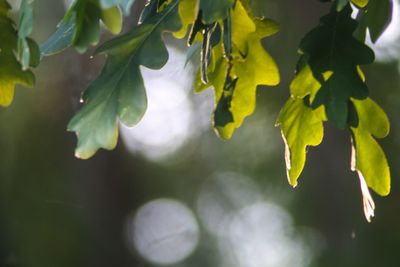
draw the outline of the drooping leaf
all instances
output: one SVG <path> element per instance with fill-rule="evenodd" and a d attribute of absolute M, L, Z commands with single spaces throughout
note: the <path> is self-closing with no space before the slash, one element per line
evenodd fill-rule
<path fill-rule="evenodd" d="M 362 100 L 352 100 L 356 109 L 359 119 L 359 123 L 358 127 L 352 127 L 354 152 L 353 159 L 353 169 L 363 176 L 368 186 L 380 195 L 385 196 L 389 194 L 390 190 L 390 171 L 386 157 L 382 149 L 374 138 L 383 138 L 388 135 L 390 128 L 389 121 L 385 113 L 374 101 L 369 98 Z"/>
<path fill-rule="evenodd" d="M 312 71 L 315 78 L 321 83 L 321 87 L 312 103 L 312 107 L 316 108 L 324 104 L 328 120 L 338 127 L 342 129 L 346 127 L 348 118 L 348 102 L 351 97 L 357 99 L 365 99 L 368 95 L 368 89 L 359 74 L 358 69 L 358 65 L 371 64 L 374 60 L 374 53 L 370 48 L 353 37 L 353 33 L 357 26 L 357 22 L 351 18 L 352 10 L 349 3 L 342 11 L 338 12 L 334 9 L 327 15 L 322 17 L 320 25 L 307 34 L 300 43 L 300 50 L 308 56 L 308 63 Z M 328 80 L 324 81 L 323 76 L 325 72 L 332 72 L 331 76 Z"/>
<path fill-rule="evenodd" d="M 295 187 L 299 176 L 303 169 L 306 161 L 306 150 L 307 146 L 318 146 L 322 141 L 324 132 L 323 131 L 323 126 L 324 112 L 322 107 L 315 110 L 312 109 L 305 104 L 303 99 L 298 99 L 290 98 L 282 109 L 277 120 L 276 126 L 280 126 L 283 139 L 285 143 L 285 157 L 287 173 L 289 184 Z"/>
<path fill-rule="evenodd" d="M 372 43 L 375 43 L 388 26 L 392 20 L 393 6 L 393 0 L 370 0 L 368 5 L 365 10 L 360 10 L 358 16 L 360 24 L 357 31 L 357 35 L 360 40 L 364 41 L 367 29 L 370 35 Z"/>
<path fill-rule="evenodd" d="M 254 33 L 250 34 L 247 40 L 247 52 L 244 58 L 238 54 L 234 55 L 233 72 L 238 79 L 230 104 L 230 110 L 233 114 L 234 122 L 228 124 L 222 127 L 218 127 L 218 131 L 223 138 L 230 138 L 236 128 L 240 127 L 246 117 L 250 115 L 254 112 L 256 103 L 256 90 L 258 85 L 262 85 L 273 86 L 279 84 L 280 80 L 279 70 L 274 60 L 265 50 L 261 44 L 261 39 L 272 35 L 276 33 L 278 29 L 277 24 L 271 20 L 267 19 L 259 20 L 255 18 L 256 30 Z M 236 42 L 235 36 L 232 41 L 236 44 L 241 42 Z"/>
<path fill-rule="evenodd" d="M 359 177 L 363 201 L 364 213 L 368 223 L 374 215 L 375 204 L 369 191 L 368 187 L 372 188 L 375 192 L 382 196 L 388 195 L 390 191 L 390 171 L 386 157 L 381 147 L 374 138 L 382 138 L 388 135 L 390 127 L 389 121 L 383 110 L 373 101 L 369 98 L 362 100 L 353 100 L 354 106 L 359 118 L 358 127 L 351 127 L 352 135 L 352 163 L 351 167 L 353 171 L 357 171 Z"/>
<path fill-rule="evenodd" d="M 17 51 L 18 35 L 16 30 L 15 30 L 13 21 L 8 16 L 10 9 L 10 7 L 6 0 L 0 0 L 0 77 L 0 106 L 6 106 L 10 105 L 13 99 L 15 85 L 20 84 L 29 87 L 33 87 L 35 83 L 35 78 L 33 74 L 30 70 L 23 70 L 22 66 L 15 56 L 15 51 Z M 37 54 L 34 46 L 28 38 L 27 40 L 29 49 L 32 54 Z M 32 64 L 37 62 L 32 61 Z M 29 65 L 30 59 L 27 64 Z"/>
<path fill-rule="evenodd" d="M 120 33 L 122 26 L 122 16 L 119 8 L 117 5 L 107 8 L 103 8 L 101 5 L 100 0 L 76 0 L 64 16 L 63 21 L 59 23 L 57 31 L 42 45 L 42 56 L 50 55 L 61 51 L 72 45 L 80 53 L 84 53 L 90 45 L 95 45 L 98 43 L 100 36 L 100 21 L 102 21 L 109 31 L 115 34 Z"/>
<path fill-rule="evenodd" d="M 174 0 L 161 12 L 124 35 L 118 37 L 102 45 L 96 52 L 108 54 L 107 61 L 100 75 L 89 87 L 83 95 L 84 104 L 80 111 L 73 117 L 68 126 L 68 131 L 75 131 L 78 137 L 78 144 L 76 150 L 76 156 L 85 159 L 89 158 L 100 148 L 113 149 L 117 143 L 118 131 L 118 120 L 129 126 L 135 125 L 142 117 L 147 107 L 147 103 L 144 85 L 139 66 L 143 66 L 154 69 L 160 69 L 168 60 L 168 53 L 162 39 L 162 33 L 167 31 L 174 32 L 181 28 L 178 11 L 178 1 Z"/>
<path fill-rule="evenodd" d="M 261 43 L 261 39 L 275 34 L 278 30 L 277 24 L 271 20 L 254 18 L 245 9 L 239 0 L 231 11 L 232 29 L 232 59 L 229 64 L 224 56 L 224 52 L 221 44 L 218 48 L 214 48 L 213 55 L 215 61 L 210 69 L 209 78 L 210 83 L 205 86 L 199 86 L 196 91 L 200 91 L 212 85 L 215 91 L 216 109 L 214 116 L 214 126 L 220 136 L 224 139 L 230 139 L 236 128 L 240 127 L 246 117 L 250 115 L 254 112 L 256 103 L 256 90 L 258 85 L 267 85 L 272 86 L 278 84 L 280 79 L 278 69 L 276 64 L 270 55 L 266 52 Z M 228 64 L 232 65 L 228 78 L 227 76 Z M 234 82 L 234 86 L 229 86 L 229 79 Z M 231 90 L 223 90 L 229 88 Z"/>

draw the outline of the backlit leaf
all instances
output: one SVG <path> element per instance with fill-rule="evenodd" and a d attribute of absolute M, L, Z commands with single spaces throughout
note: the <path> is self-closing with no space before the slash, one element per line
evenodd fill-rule
<path fill-rule="evenodd" d="M 322 141 L 324 132 L 323 129 L 323 121 L 324 113 L 322 107 L 314 110 L 307 106 L 305 104 L 303 99 L 298 99 L 290 98 L 282 109 L 277 120 L 276 126 L 280 126 L 283 139 L 285 143 L 285 157 L 288 180 L 291 186 L 296 186 L 298 178 L 304 167 L 306 160 L 306 152 L 307 146 L 318 146 Z"/>
<path fill-rule="evenodd" d="M 390 127 L 389 121 L 383 110 L 374 102 L 369 98 L 362 100 L 353 100 L 356 112 L 358 113 L 359 120 L 358 127 L 352 127 L 352 162 L 351 167 L 353 171 L 357 171 L 359 178 L 363 200 L 364 214 L 369 223 L 374 215 L 375 204 L 369 191 L 368 187 L 372 188 L 375 192 L 382 196 L 388 195 L 390 191 L 390 171 L 386 157 L 381 147 L 374 138 L 382 138 L 388 135 Z"/>
<path fill-rule="evenodd" d="M 352 100 L 355 106 L 359 119 L 359 124 L 357 128 L 352 127 L 351 129 L 353 133 L 353 142 L 355 154 L 353 156 L 353 169 L 362 174 L 368 186 L 380 195 L 385 196 L 389 194 L 390 190 L 390 171 L 386 157 L 382 149 L 374 138 L 383 138 L 388 135 L 390 127 L 389 121 L 385 113 L 374 101 L 369 98 L 362 101 L 358 100 Z"/>
<path fill-rule="evenodd" d="M 196 90 L 199 91 L 212 85 L 215 91 L 216 109 L 214 115 L 214 125 L 219 135 L 224 139 L 230 139 L 236 128 L 240 127 L 246 117 L 250 115 L 254 112 L 256 103 L 256 90 L 258 85 L 267 85 L 272 86 L 278 84 L 280 80 L 278 68 L 271 56 L 266 52 L 261 43 L 261 39 L 275 34 L 278 30 L 277 24 L 271 20 L 254 18 L 251 14 L 246 11 L 240 1 L 238 1 L 231 13 L 232 25 L 232 63 L 231 76 L 232 80 L 236 80 L 233 88 L 229 91 L 223 90 L 226 84 L 228 63 L 224 56 L 224 52 L 222 48 L 214 48 L 213 57 L 215 60 L 210 68 L 209 79 L 210 82 L 208 86 L 201 86 Z"/>

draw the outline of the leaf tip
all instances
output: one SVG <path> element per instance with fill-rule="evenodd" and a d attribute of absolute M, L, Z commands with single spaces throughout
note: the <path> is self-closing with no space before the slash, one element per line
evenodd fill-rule
<path fill-rule="evenodd" d="M 364 214 L 366 218 L 367 222 L 371 223 L 371 218 L 374 217 L 375 205 L 375 204 L 369 190 L 366 182 L 363 175 L 360 171 L 357 171 L 359 177 L 361 190 L 363 199 L 363 206 Z"/>

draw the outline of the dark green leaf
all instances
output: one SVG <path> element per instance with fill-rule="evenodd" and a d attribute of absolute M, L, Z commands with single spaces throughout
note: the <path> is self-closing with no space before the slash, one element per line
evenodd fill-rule
<path fill-rule="evenodd" d="M 118 6 L 117 5 L 107 8 L 103 8 L 100 3 L 101 0 L 76 0 L 66 13 L 63 20 L 59 25 L 57 30 L 42 46 L 42 56 L 50 55 L 61 51 L 73 45 L 79 53 L 84 53 L 90 45 L 95 45 L 98 43 L 100 36 L 100 21 L 103 21 L 104 25 L 108 28 L 110 32 L 116 34 L 120 32 L 122 27 L 122 16 Z M 106 1 L 108 5 L 110 3 Z"/>
<path fill-rule="evenodd" d="M 327 116 L 329 121 L 339 128 L 345 128 L 348 120 L 348 101 L 351 97 L 357 99 L 365 99 L 368 95 L 368 88 L 360 76 L 358 69 L 358 65 L 369 64 L 374 61 L 374 53 L 370 48 L 353 37 L 353 33 L 357 26 L 357 22 L 351 18 L 352 8 L 348 4 L 342 11 L 338 12 L 334 9 L 326 16 L 321 19 L 320 25 L 307 34 L 301 42 L 300 47 L 301 51 L 308 56 L 308 63 L 312 71 L 314 76 L 322 85 L 315 98 L 311 107 L 316 108 L 321 105 L 325 106 Z M 333 73 L 331 77 L 325 81 L 322 77 L 324 73 L 329 71 Z"/>

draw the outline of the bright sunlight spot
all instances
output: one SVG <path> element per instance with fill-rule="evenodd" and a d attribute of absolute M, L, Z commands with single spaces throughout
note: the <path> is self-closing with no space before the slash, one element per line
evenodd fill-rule
<path fill-rule="evenodd" d="M 180 202 L 169 199 L 156 199 L 142 206 L 136 213 L 133 219 L 128 222 L 128 239 L 143 258 L 153 263 L 166 265 L 176 263 L 184 259 L 190 255 L 197 246 L 199 238 L 199 228 L 196 220 L 190 209 Z"/>

